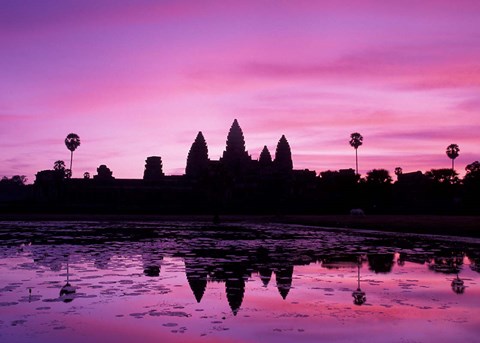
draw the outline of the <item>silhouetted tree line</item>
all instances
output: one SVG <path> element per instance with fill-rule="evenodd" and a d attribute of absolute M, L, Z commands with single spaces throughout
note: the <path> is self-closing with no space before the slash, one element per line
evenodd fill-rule
<path fill-rule="evenodd" d="M 25 186 L 23 182 L 5 180 L 0 189 L 3 194 L 0 205 L 3 210 L 94 212 L 222 214 L 227 213 L 271 214 L 296 213 L 323 214 L 328 213 L 349 213 L 353 209 L 361 209 L 365 213 L 480 214 L 480 163 L 476 161 L 466 166 L 466 176 L 461 180 L 453 167 L 460 150 L 456 144 L 450 144 L 445 152 L 452 161 L 452 168 L 432 169 L 424 173 L 419 172 L 404 173 L 401 167 L 395 168 L 396 182 L 386 169 L 372 169 L 363 178 L 358 173 L 358 149 L 363 143 L 363 137 L 357 132 L 351 134 L 349 143 L 355 150 L 356 169 L 330 170 L 317 173 L 309 170 L 294 170 L 290 145 L 284 135 L 279 139 L 273 159 L 266 145 L 262 150 L 258 160 L 253 160 L 246 150 L 244 136 L 237 120 L 234 120 L 227 136 L 225 151 L 219 160 L 211 160 L 208 155 L 208 146 L 202 131 L 198 133 L 188 153 L 185 174 L 180 176 L 164 176 L 161 156 L 151 156 L 146 158 L 143 179 L 116 179 L 107 165 L 100 165 L 95 176 L 85 171 L 82 178 L 72 179 L 72 169 L 66 169 L 64 160 L 54 162 L 53 169 L 37 172 L 34 186 Z M 70 168 L 72 164 L 73 152 L 80 144 L 79 136 L 71 132 L 64 141 L 71 154 Z M 5 186 L 7 181 L 19 187 Z"/>

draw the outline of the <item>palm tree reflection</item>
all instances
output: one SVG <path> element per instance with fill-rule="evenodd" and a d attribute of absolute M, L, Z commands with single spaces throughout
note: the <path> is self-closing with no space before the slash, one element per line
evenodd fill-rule
<path fill-rule="evenodd" d="M 366 296 L 365 292 L 361 290 L 360 285 L 360 273 L 361 261 L 361 257 L 358 257 L 357 270 L 357 289 L 351 293 L 354 299 L 354 304 L 359 306 L 365 303 L 366 301 Z"/>
<path fill-rule="evenodd" d="M 68 303 L 72 301 L 74 299 L 76 291 L 75 287 L 72 286 L 69 281 L 69 264 L 68 255 L 66 264 L 67 268 L 67 277 L 66 284 L 61 288 L 60 293 L 60 298 L 63 302 Z"/>
<path fill-rule="evenodd" d="M 458 272 L 456 278 L 452 280 L 451 285 L 453 291 L 457 294 L 463 294 L 465 290 L 464 281 L 458 277 Z"/>

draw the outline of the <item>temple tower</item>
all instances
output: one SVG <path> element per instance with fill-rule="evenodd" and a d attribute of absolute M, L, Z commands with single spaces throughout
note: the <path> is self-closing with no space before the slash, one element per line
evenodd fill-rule
<path fill-rule="evenodd" d="M 293 170 L 293 165 L 290 146 L 287 140 L 283 134 L 277 145 L 275 156 L 274 164 L 276 169 L 281 172 L 289 172 Z"/>
<path fill-rule="evenodd" d="M 94 179 L 101 180 L 112 180 L 114 179 L 112 171 L 105 165 L 100 165 L 97 169 L 97 175 L 94 176 Z"/>
<path fill-rule="evenodd" d="M 192 145 L 187 158 L 187 163 L 185 172 L 187 176 L 196 177 L 200 175 L 205 172 L 208 168 L 208 164 L 209 160 L 208 155 L 208 147 L 204 137 L 201 130 L 197 135 L 195 140 Z"/>
<path fill-rule="evenodd" d="M 241 275 L 235 275 L 227 278 L 225 283 L 227 300 L 234 316 L 236 316 L 240 308 L 243 301 L 245 290 L 245 281 Z"/>
<path fill-rule="evenodd" d="M 226 144 L 226 148 L 221 159 L 222 162 L 230 169 L 237 171 L 243 169 L 248 163 L 251 159 L 246 150 L 245 146 L 245 142 L 242 130 L 239 125 L 237 120 L 235 119 L 232 125 L 228 134 Z"/>
<path fill-rule="evenodd" d="M 163 168 L 161 157 L 157 156 L 149 156 L 151 157 L 147 157 L 145 167 L 143 179 L 147 181 L 155 181 L 159 180 L 164 176 L 162 168 Z"/>
<path fill-rule="evenodd" d="M 266 167 L 271 165 L 272 163 L 272 158 L 267 146 L 264 146 L 264 147 L 259 157 L 259 165 L 263 167 Z"/>
<path fill-rule="evenodd" d="M 290 290 L 292 285 L 293 271 L 293 265 L 289 265 L 291 266 L 286 266 L 282 267 L 275 271 L 276 278 L 277 288 L 282 298 L 285 300 Z"/>

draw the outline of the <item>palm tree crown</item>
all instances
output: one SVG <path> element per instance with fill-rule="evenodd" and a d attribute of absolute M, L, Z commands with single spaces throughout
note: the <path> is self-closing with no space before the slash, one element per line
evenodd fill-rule
<path fill-rule="evenodd" d="M 77 134 L 73 133 L 69 133 L 65 139 L 65 144 L 67 148 L 67 149 L 71 151 L 71 158 L 70 167 L 70 171 L 72 171 L 73 153 L 73 151 L 77 149 L 78 146 L 80 146 L 80 138 Z"/>
<path fill-rule="evenodd" d="M 69 150 L 73 152 L 73 151 L 77 149 L 78 146 L 80 146 L 80 138 L 77 134 L 73 133 L 69 133 L 71 134 L 68 134 L 65 140 L 65 144 L 68 149 Z"/>
<path fill-rule="evenodd" d="M 360 133 L 356 132 L 355 132 L 351 134 L 349 144 L 356 149 L 363 144 L 363 137 Z"/>
<path fill-rule="evenodd" d="M 459 152 L 460 150 L 457 144 L 450 144 L 446 149 L 446 153 L 449 158 L 452 159 L 452 171 L 454 168 L 454 160 L 459 156 Z"/>
<path fill-rule="evenodd" d="M 65 169 L 65 162 L 61 160 L 58 160 L 54 162 L 54 164 L 53 169 L 59 171 L 64 171 Z"/>

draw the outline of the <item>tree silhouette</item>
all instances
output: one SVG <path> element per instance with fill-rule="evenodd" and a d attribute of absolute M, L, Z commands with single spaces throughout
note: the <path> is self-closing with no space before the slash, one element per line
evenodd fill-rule
<path fill-rule="evenodd" d="M 456 172 L 452 169 L 447 168 L 444 168 L 440 169 L 430 169 L 432 170 L 426 172 L 425 175 L 427 178 L 437 183 L 442 184 L 455 184 L 459 183 L 458 173 Z"/>
<path fill-rule="evenodd" d="M 355 149 L 356 161 L 356 173 L 358 176 L 358 147 L 362 145 L 363 143 L 363 138 L 361 134 L 357 132 L 355 132 L 350 135 L 350 139 L 349 144 Z"/>
<path fill-rule="evenodd" d="M 374 170 L 368 171 L 365 179 L 365 183 L 361 186 L 364 191 L 364 203 L 369 204 L 370 208 L 369 211 L 380 213 L 386 211 L 390 205 L 391 200 L 392 196 L 391 193 L 392 189 L 391 185 L 393 180 L 389 174 L 388 170 L 384 169 L 372 169 Z"/>
<path fill-rule="evenodd" d="M 10 178 L 10 179 L 4 175 L 0 181 L 0 184 L 7 185 L 24 186 L 27 181 L 27 179 L 25 175 L 15 175 Z"/>
<path fill-rule="evenodd" d="M 479 161 L 475 161 L 470 164 L 468 164 L 465 168 L 465 169 L 467 173 L 468 174 L 472 173 L 476 173 L 480 172 L 480 163 Z"/>
<path fill-rule="evenodd" d="M 452 160 L 452 170 L 454 170 L 454 160 L 459 156 L 459 152 L 460 150 L 457 144 L 450 144 L 446 149 L 446 153 L 448 157 Z"/>
<path fill-rule="evenodd" d="M 65 144 L 66 146 L 71 152 L 70 171 L 72 171 L 73 155 L 74 150 L 76 150 L 80 144 L 80 138 L 77 134 L 73 133 L 69 133 L 71 134 L 68 134 L 65 140 Z"/>
<path fill-rule="evenodd" d="M 480 193 L 480 161 L 475 161 L 465 166 L 466 173 L 463 179 L 464 191 L 464 200 L 467 207 L 474 211 L 478 211 L 480 208 L 480 197 L 478 196 Z M 479 268 L 480 264 L 479 262 Z M 480 272 L 480 267 L 479 271 Z"/>
<path fill-rule="evenodd" d="M 399 176 L 403 174 L 403 169 L 400 167 L 396 167 L 394 171 L 395 175 L 397 176 L 397 180 L 398 180 Z"/>
<path fill-rule="evenodd" d="M 391 176 L 389 174 L 388 170 L 382 169 L 374 169 L 370 171 L 367 174 L 366 180 L 367 184 L 379 185 L 386 184 L 391 184 L 392 180 Z"/>
<path fill-rule="evenodd" d="M 65 178 L 69 179 L 73 176 L 72 175 L 71 169 L 65 169 L 64 172 Z"/>
<path fill-rule="evenodd" d="M 66 169 L 65 166 L 65 162 L 62 160 L 58 160 L 54 162 L 53 168 L 58 178 L 63 179 L 65 176 Z"/>
<path fill-rule="evenodd" d="M 91 176 L 89 172 L 85 172 L 83 176 L 85 180 L 86 179 L 90 179 Z"/>
<path fill-rule="evenodd" d="M 479 161 L 475 161 L 470 164 L 469 164 L 465 167 L 466 173 L 464 179 L 464 184 L 468 184 L 472 181 L 477 181 L 477 184 L 480 180 L 480 163 Z"/>
<path fill-rule="evenodd" d="M 58 160 L 54 162 L 54 164 L 53 169 L 57 171 L 65 171 L 65 162 L 61 160 Z"/>
<path fill-rule="evenodd" d="M 24 186 L 27 181 L 27 179 L 25 175 L 14 175 L 13 177 L 12 175 L 11 181 L 16 184 L 20 186 Z"/>
<path fill-rule="evenodd" d="M 466 195 L 466 197 L 473 201 L 475 203 L 480 205 L 480 199 L 477 194 L 480 194 L 480 161 L 475 161 L 465 167 L 466 173 L 463 179 L 463 183 Z M 476 206 L 476 208 L 480 208 L 480 206 Z"/>

